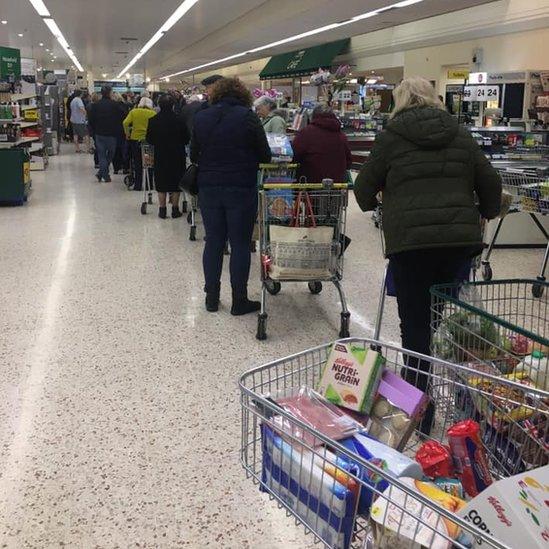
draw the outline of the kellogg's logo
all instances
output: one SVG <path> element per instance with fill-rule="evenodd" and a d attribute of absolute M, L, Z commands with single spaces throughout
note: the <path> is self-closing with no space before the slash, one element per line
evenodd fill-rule
<path fill-rule="evenodd" d="M 512 523 L 505 514 L 505 509 L 499 501 L 498 499 L 493 496 L 489 496 L 487 500 L 494 508 L 496 512 L 498 519 L 504 524 L 509 527 L 511 527 Z"/>

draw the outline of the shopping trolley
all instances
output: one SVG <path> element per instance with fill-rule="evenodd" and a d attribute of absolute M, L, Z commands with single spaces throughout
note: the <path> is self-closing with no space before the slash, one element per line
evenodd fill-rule
<path fill-rule="evenodd" d="M 543 169 L 525 170 L 509 168 L 497 170 L 502 178 L 503 188 L 512 196 L 512 203 L 508 213 L 527 212 L 533 222 L 547 241 L 547 244 L 538 281 L 544 282 L 546 269 L 549 256 L 549 236 L 539 217 L 549 213 L 549 169 Z M 492 280 L 493 274 L 490 259 L 506 215 L 501 215 L 498 220 L 496 228 L 485 252 L 482 259 L 482 275 L 484 280 Z M 543 288 L 543 284 L 532 285 L 532 291 L 536 297 L 540 297 Z"/>
<path fill-rule="evenodd" d="M 267 294 L 276 295 L 281 291 L 281 282 L 307 282 L 311 294 L 321 294 L 323 281 L 333 282 L 338 292 L 341 304 L 340 337 L 349 337 L 350 316 L 341 282 L 343 276 L 344 254 L 347 242 L 345 232 L 348 192 L 352 185 L 345 183 L 333 183 L 330 179 L 321 184 L 274 182 L 263 182 L 273 177 L 266 174 L 268 170 L 281 168 L 264 165 L 260 171 L 259 196 L 259 214 L 258 218 L 262 284 L 261 309 L 258 318 L 257 339 L 264 340 L 267 336 Z"/>
<path fill-rule="evenodd" d="M 466 507 L 460 511 L 450 510 L 411 488 L 414 481 L 392 476 L 379 460 L 367 460 L 326 434 L 325 425 L 317 428 L 294 416 L 279 403 L 281 398 L 295 396 L 306 387 L 313 389 L 317 387 L 332 347 L 331 343 L 260 366 L 242 375 L 239 382 L 242 412 L 241 462 L 249 478 L 281 508 L 318 541 L 333 549 L 389 547 L 471 547 L 466 541 L 472 537 L 484 547 L 509 548 L 504 539 L 497 540 L 471 520 Z M 348 339 L 340 342 L 379 350 L 385 360 L 385 368 L 399 375 L 414 375 L 420 372 L 407 365 L 413 359 L 429 364 L 428 374 L 436 413 L 431 438 L 446 443 L 446 430 L 468 414 L 479 421 L 490 472 L 494 479 L 505 478 L 520 470 L 519 466 L 509 467 L 512 458 L 502 460 L 502 454 L 509 436 L 522 448 L 516 461 L 529 470 L 540 464 L 538 457 L 547 454 L 541 441 L 528 438 L 528 427 L 521 421 L 508 419 L 504 410 L 520 405 L 524 418 L 549 420 L 549 410 L 544 403 L 549 394 L 484 372 L 415 353 L 376 340 Z M 402 452 L 413 458 L 424 436 L 414 431 Z M 487 398 L 491 404 L 490 412 L 503 418 L 498 430 L 489 423 L 491 416 L 484 404 Z M 394 539 L 401 532 L 408 532 L 406 541 Z M 464 410 L 464 397 L 468 397 L 471 407 Z"/>
<path fill-rule="evenodd" d="M 462 364 L 475 363 L 482 363 L 494 373 L 504 375 L 513 375 L 515 369 L 524 357 L 536 350 L 545 352 L 549 351 L 549 296 L 537 298 L 533 295 L 532 286 L 541 284 L 543 294 L 549 283 L 535 280 L 517 279 L 465 283 L 460 285 L 455 284 L 435 286 L 431 289 L 432 299 L 432 311 L 433 351 L 441 358 Z M 526 371 L 530 378 L 535 379 L 533 372 Z M 540 373 L 540 381 L 545 374 Z M 546 386 L 549 388 L 549 377 Z"/>
<path fill-rule="evenodd" d="M 196 218 L 198 210 L 198 197 L 194 195 L 191 195 L 190 200 L 190 208 L 187 213 L 187 221 L 190 226 L 189 241 L 196 241 L 196 233 L 197 227 L 196 222 Z"/>
<path fill-rule="evenodd" d="M 142 162 L 143 170 L 143 195 L 140 210 L 144 216 L 147 212 L 147 205 L 153 204 L 152 196 L 153 186 L 154 153 L 154 147 L 148 143 L 142 142 L 141 145 Z"/>

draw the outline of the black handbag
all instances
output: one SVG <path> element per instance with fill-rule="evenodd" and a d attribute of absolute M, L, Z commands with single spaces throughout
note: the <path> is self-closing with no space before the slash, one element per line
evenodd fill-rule
<path fill-rule="evenodd" d="M 187 168 L 182 177 L 180 183 L 180 187 L 185 191 L 194 196 L 198 195 L 198 185 L 197 181 L 198 173 L 198 166 L 192 162 Z"/>
<path fill-rule="evenodd" d="M 185 191 L 194 196 L 198 195 L 198 172 L 199 168 L 197 164 L 191 163 L 187 168 L 181 179 L 180 183 L 180 187 Z M 203 147 L 209 144 L 214 128 L 222 121 L 227 111 L 226 109 L 221 109 L 218 119 L 210 130 L 209 139 L 204 143 Z"/>

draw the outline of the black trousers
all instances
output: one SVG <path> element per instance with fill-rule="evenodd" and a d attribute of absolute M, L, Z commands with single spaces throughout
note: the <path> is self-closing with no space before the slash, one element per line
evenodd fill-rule
<path fill-rule="evenodd" d="M 403 348 L 430 356 L 431 336 L 431 301 L 430 288 L 437 284 L 449 284 L 457 282 L 471 260 L 471 252 L 463 248 L 447 248 L 443 249 L 430 249 L 402 252 L 389 256 L 396 292 Z M 420 372 L 430 372 L 430 363 L 406 355 L 405 362 L 408 368 L 402 368 L 401 376 L 424 392 L 428 389 L 429 376 Z M 434 406 L 430 405 L 420 429 L 426 434 L 429 434 L 434 414 Z"/>

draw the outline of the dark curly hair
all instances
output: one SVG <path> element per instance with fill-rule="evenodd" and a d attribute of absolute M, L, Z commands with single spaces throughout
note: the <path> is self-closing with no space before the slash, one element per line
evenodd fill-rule
<path fill-rule="evenodd" d="M 214 84 L 209 100 L 211 104 L 219 103 L 223 98 L 230 97 L 235 98 L 244 104 L 245 107 L 251 108 L 253 101 L 252 95 L 239 78 L 235 77 L 236 78 L 223 78 L 219 80 Z"/>

